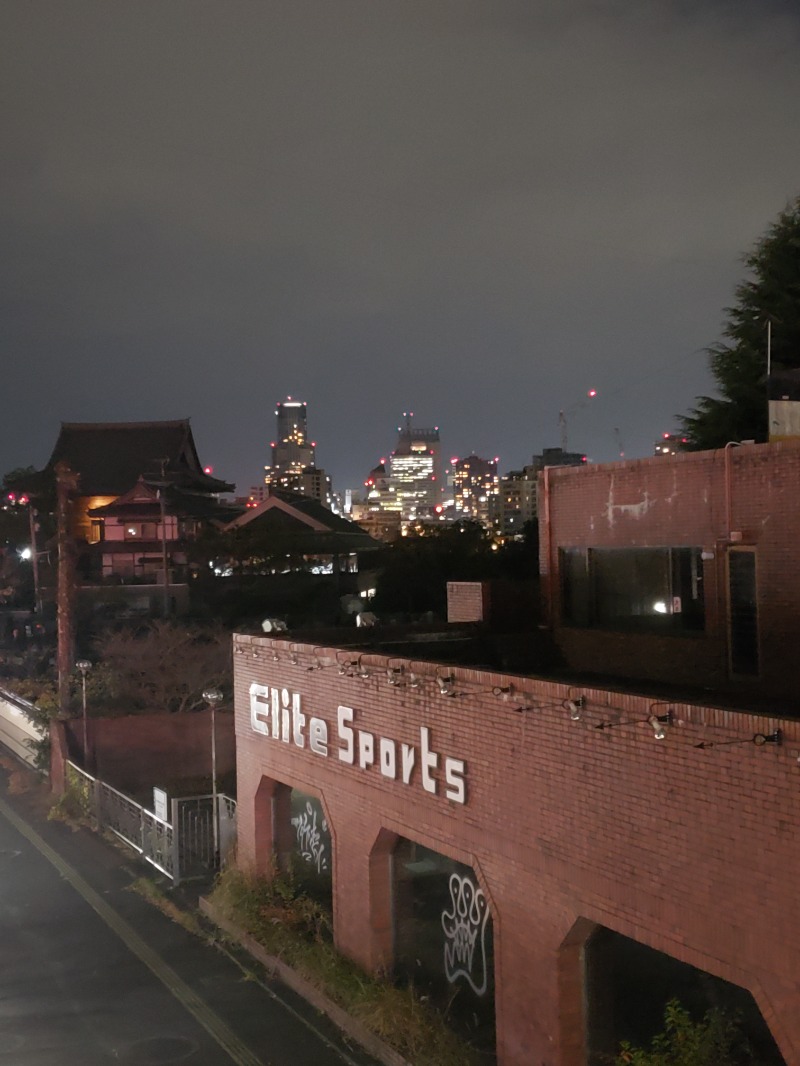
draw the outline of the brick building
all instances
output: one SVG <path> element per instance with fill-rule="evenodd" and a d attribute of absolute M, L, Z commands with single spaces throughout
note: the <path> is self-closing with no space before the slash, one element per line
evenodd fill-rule
<path fill-rule="evenodd" d="M 800 865 L 797 823 L 800 721 L 648 699 L 603 688 L 571 687 L 549 681 L 237 634 L 234 645 L 240 865 L 266 875 L 291 857 L 306 867 L 310 888 L 330 901 L 336 945 L 367 969 L 409 977 L 436 1002 L 452 1002 L 451 1017 L 505 1066 L 579 1066 L 600 1061 L 660 999 L 654 989 L 669 970 L 687 984 L 701 971 L 702 985 L 739 993 L 790 1064 L 800 1062 L 800 918 L 795 904 Z M 680 457 L 675 492 L 710 463 L 723 470 L 725 457 Z M 609 507 L 636 505 L 619 483 L 615 477 Z M 733 510 L 744 531 L 750 510 Z"/>
<path fill-rule="evenodd" d="M 771 444 L 728 446 L 724 449 L 573 469 L 547 469 L 540 477 L 540 559 L 547 616 L 556 641 L 570 668 L 601 674 L 698 686 L 753 699 L 778 697 L 798 703 L 791 655 L 800 638 L 800 568 L 797 564 L 800 535 L 800 440 L 788 440 Z"/>

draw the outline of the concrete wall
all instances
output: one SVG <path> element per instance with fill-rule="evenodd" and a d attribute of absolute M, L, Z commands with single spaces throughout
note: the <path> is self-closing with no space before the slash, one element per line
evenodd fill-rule
<path fill-rule="evenodd" d="M 406 837 L 473 867 L 489 900 L 494 924 L 499 1066 L 584 1066 L 583 946 L 595 922 L 751 990 L 788 1063 L 800 1062 L 800 917 L 796 905 L 800 858 L 797 818 L 800 722 L 672 703 L 674 722 L 659 741 L 646 719 L 667 709 L 639 696 L 595 688 L 572 688 L 536 679 L 456 668 L 453 698 L 440 696 L 434 664 L 413 663 L 419 686 L 388 685 L 387 668 L 412 663 L 368 654 L 360 659 L 367 678 L 341 676 L 338 666 L 351 653 L 239 635 L 234 640 L 239 856 L 243 868 L 270 870 L 274 828 L 272 799 L 277 781 L 321 797 L 334 839 L 334 926 L 338 948 L 371 970 L 392 962 L 390 852 L 396 836 Z M 376 765 L 349 765 L 341 760 L 336 711 L 340 704 L 354 710 L 354 728 L 385 738 L 416 747 L 417 759 L 408 784 L 386 777 Z M 253 683 L 299 694 L 304 719 L 302 745 L 254 730 L 250 694 Z M 446 757 L 465 761 L 465 803 L 447 799 L 443 764 Z M 420 764 L 422 727 L 438 756 L 434 792 L 424 789 Z M 328 756 L 310 749 L 310 717 L 328 723 Z M 784 729 L 785 744 L 755 746 L 752 737 Z M 580 721 L 572 721 L 564 702 L 580 695 L 587 699 Z M 607 720 L 617 724 L 602 731 L 594 727 Z M 701 741 L 725 745 L 700 750 Z"/>
<path fill-rule="evenodd" d="M 42 731 L 25 716 L 24 709 L 32 707 L 27 702 L 10 693 L 0 690 L 0 743 L 20 759 L 30 765 L 35 764 L 30 745 L 44 738 Z"/>

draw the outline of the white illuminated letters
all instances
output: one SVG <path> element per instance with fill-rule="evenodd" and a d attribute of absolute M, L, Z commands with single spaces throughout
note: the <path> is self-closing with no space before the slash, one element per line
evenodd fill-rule
<path fill-rule="evenodd" d="M 436 780 L 432 773 L 438 764 L 438 754 L 430 750 L 430 729 L 421 726 L 420 731 L 422 754 L 421 760 L 422 782 L 423 788 L 427 791 L 434 794 L 436 793 Z"/>
<path fill-rule="evenodd" d="M 352 708 L 340 704 L 336 714 L 337 755 L 340 762 L 367 772 L 379 772 L 384 778 L 401 781 L 403 785 L 412 785 L 416 780 L 425 792 L 435 796 L 442 793 L 447 800 L 462 805 L 466 803 L 466 764 L 463 760 L 441 755 L 433 746 L 432 731 L 428 726 L 419 726 L 419 744 L 402 742 L 356 727 L 356 711 Z M 252 683 L 249 687 L 250 709 L 250 722 L 253 732 L 324 758 L 330 755 L 328 724 L 324 719 L 305 715 L 300 694 L 287 689 Z M 440 765 L 443 771 L 443 781 L 440 775 Z"/>
<path fill-rule="evenodd" d="M 338 728 L 338 735 L 345 743 L 344 748 L 339 748 L 339 757 L 340 761 L 352 765 L 355 759 L 354 744 L 354 731 L 347 723 L 353 721 L 354 715 L 354 711 L 350 708 L 340 705 L 337 710 Z"/>

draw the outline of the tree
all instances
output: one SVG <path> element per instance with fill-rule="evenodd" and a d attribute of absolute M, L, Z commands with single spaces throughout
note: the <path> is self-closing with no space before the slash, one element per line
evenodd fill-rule
<path fill-rule="evenodd" d="M 379 613 L 401 612 L 415 614 L 431 611 L 439 617 L 445 616 L 447 598 L 446 585 L 448 581 L 477 581 L 496 576 L 498 565 L 489 536 L 478 523 L 466 520 L 449 525 L 429 527 L 396 540 L 382 551 L 377 564 L 380 572 L 373 606 Z"/>
<path fill-rule="evenodd" d="M 210 687 L 231 688 L 231 634 L 221 629 L 205 629 L 198 626 L 185 626 L 159 620 L 151 623 L 143 630 L 120 629 L 107 631 L 96 640 L 95 647 L 107 684 L 109 699 L 128 712 L 139 709 L 157 711 L 185 712 L 205 706 L 202 693 Z"/>
<path fill-rule="evenodd" d="M 720 396 L 700 396 L 692 412 L 679 419 L 692 449 L 720 448 L 730 441 L 748 440 L 765 441 L 769 436 L 767 412 L 767 326 L 771 324 L 772 373 L 800 369 L 800 200 L 799 196 L 787 206 L 743 261 L 753 275 L 736 287 L 736 303 L 726 310 L 727 320 L 723 329 L 723 339 L 706 349 Z"/>

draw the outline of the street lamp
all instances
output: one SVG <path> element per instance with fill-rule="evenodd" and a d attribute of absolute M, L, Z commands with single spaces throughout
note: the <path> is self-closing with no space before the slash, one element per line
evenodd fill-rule
<path fill-rule="evenodd" d="M 92 665 L 90 661 L 82 659 L 76 662 L 75 666 L 79 671 L 81 675 L 82 687 L 82 709 L 84 769 L 88 768 L 88 738 L 87 715 L 86 676 Z"/>
<path fill-rule="evenodd" d="M 216 688 L 209 688 L 202 693 L 202 697 L 210 707 L 211 715 L 211 751 L 212 773 L 212 799 L 214 858 L 217 863 L 219 854 L 219 831 L 216 760 L 216 725 L 215 721 L 216 707 L 224 698 L 222 692 Z"/>

